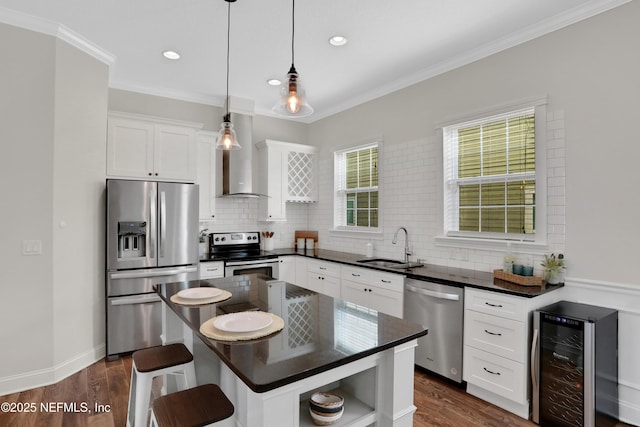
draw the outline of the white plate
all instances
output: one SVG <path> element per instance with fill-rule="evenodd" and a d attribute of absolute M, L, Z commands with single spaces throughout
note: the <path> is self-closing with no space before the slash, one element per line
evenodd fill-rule
<path fill-rule="evenodd" d="M 193 300 L 207 299 L 215 297 L 221 294 L 222 292 L 220 289 L 211 287 L 200 287 L 196 288 L 192 288 L 181 290 L 176 294 L 181 298 Z"/>
<path fill-rule="evenodd" d="M 258 331 L 271 325 L 273 321 L 272 317 L 268 313 L 255 311 L 249 311 L 245 312 L 240 312 L 223 315 L 215 319 L 213 323 L 214 327 L 222 331 L 240 333 Z"/>

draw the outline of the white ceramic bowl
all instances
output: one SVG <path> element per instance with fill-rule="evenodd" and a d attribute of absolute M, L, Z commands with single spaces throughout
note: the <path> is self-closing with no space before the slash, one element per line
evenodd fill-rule
<path fill-rule="evenodd" d="M 329 425 L 338 421 L 344 413 L 344 398 L 338 395 L 331 393 L 317 392 L 312 395 L 309 400 L 310 409 L 309 407 L 312 420 L 317 425 Z"/>
<path fill-rule="evenodd" d="M 325 414 L 321 415 L 317 413 L 310 409 L 310 413 L 312 420 L 315 425 L 325 426 L 330 425 L 339 421 L 343 414 L 345 408 L 342 408 L 339 413 L 331 414 Z"/>

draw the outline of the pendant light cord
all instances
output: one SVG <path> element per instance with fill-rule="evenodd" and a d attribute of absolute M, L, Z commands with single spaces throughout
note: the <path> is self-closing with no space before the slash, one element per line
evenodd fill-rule
<path fill-rule="evenodd" d="M 292 0 L 292 40 L 291 44 L 292 62 L 292 68 L 293 66 L 295 61 L 294 60 L 294 50 L 295 30 L 295 0 Z"/>
<path fill-rule="evenodd" d="M 230 53 L 230 16 L 231 2 L 227 0 L 228 6 L 227 32 L 227 47 L 226 70 L 226 117 L 230 116 L 229 115 L 229 75 Z"/>

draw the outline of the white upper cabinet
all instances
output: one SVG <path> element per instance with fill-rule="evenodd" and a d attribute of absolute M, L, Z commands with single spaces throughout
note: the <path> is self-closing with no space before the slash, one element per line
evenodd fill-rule
<path fill-rule="evenodd" d="M 205 131 L 201 131 L 196 134 L 197 146 L 197 177 L 196 182 L 199 186 L 200 197 L 199 210 L 199 216 L 201 220 L 211 220 L 215 219 L 216 185 L 215 179 L 217 159 L 217 152 L 215 148 L 215 142 L 217 137 L 217 133 Z"/>
<path fill-rule="evenodd" d="M 195 135 L 197 130 L 201 128 L 201 124 L 191 123 L 118 112 L 110 112 L 108 120 L 107 161 L 107 176 L 114 178 L 127 178 L 172 181 L 195 182 L 197 174 L 197 151 Z"/>
<path fill-rule="evenodd" d="M 265 140 L 256 144 L 258 151 L 259 191 L 269 197 L 259 201 L 259 219 L 266 221 L 286 221 L 286 202 L 317 202 L 317 149 L 311 146 L 270 140 Z"/>

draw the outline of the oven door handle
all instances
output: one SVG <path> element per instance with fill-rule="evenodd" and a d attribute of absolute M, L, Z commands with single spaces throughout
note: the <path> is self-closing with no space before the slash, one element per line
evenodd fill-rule
<path fill-rule="evenodd" d="M 262 264 L 277 264 L 278 262 L 277 257 L 272 259 L 251 260 L 239 261 L 227 261 L 226 264 L 227 267 L 240 266 L 244 266 Z"/>

